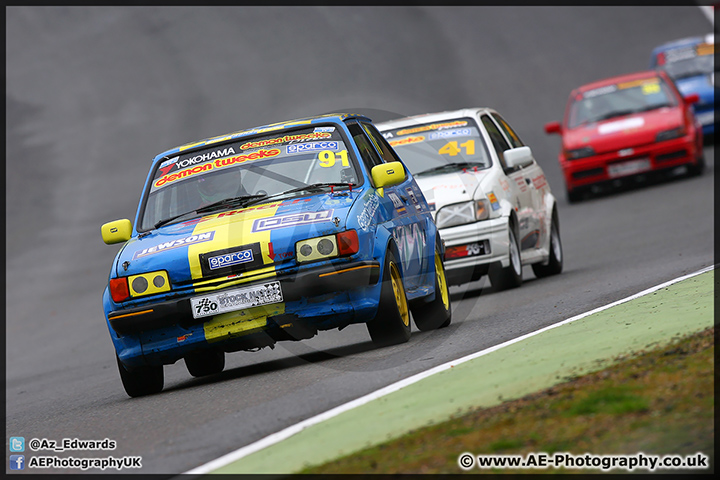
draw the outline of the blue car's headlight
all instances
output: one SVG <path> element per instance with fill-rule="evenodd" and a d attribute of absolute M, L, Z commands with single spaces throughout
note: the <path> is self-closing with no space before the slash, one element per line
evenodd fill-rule
<path fill-rule="evenodd" d="M 166 292 L 171 290 L 171 286 L 169 281 L 167 272 L 164 270 L 157 271 L 134 275 L 128 277 L 129 292 L 131 297 L 136 297 Z"/>
<path fill-rule="evenodd" d="M 353 255 L 359 251 L 359 242 L 356 230 L 347 230 L 337 234 L 307 239 L 296 242 L 295 249 L 297 262 L 300 263 L 327 259 L 342 256 Z"/>

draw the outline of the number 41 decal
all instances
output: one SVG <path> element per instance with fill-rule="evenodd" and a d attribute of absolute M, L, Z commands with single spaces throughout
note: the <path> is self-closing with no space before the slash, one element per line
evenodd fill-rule
<path fill-rule="evenodd" d="M 462 151 L 460 147 L 459 149 L 457 141 L 451 141 L 438 150 L 438 153 L 443 154 L 447 154 L 451 156 L 455 156 Z M 459 145 L 465 149 L 467 155 L 474 155 L 475 151 L 475 140 L 471 139 Z"/>

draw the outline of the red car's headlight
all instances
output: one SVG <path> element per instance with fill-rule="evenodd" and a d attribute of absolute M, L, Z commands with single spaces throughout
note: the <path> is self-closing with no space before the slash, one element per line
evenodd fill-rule
<path fill-rule="evenodd" d="M 586 146 L 578 149 L 565 150 L 565 157 L 569 160 L 573 160 L 588 157 L 595 155 L 594 149 L 590 146 Z"/>
<path fill-rule="evenodd" d="M 684 126 L 679 127 L 659 132 L 656 136 L 656 142 L 659 142 L 679 138 L 685 135 L 685 130 Z"/>

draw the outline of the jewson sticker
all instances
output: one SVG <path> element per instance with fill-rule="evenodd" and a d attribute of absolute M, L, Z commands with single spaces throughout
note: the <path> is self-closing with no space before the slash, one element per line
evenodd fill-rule
<path fill-rule="evenodd" d="M 312 131 L 317 132 L 326 132 L 330 133 L 335 131 L 335 127 L 331 126 L 326 126 L 328 127 L 317 127 Z"/>
<path fill-rule="evenodd" d="M 336 141 L 326 141 L 322 142 L 313 142 L 294 144 L 287 146 L 287 154 L 299 153 L 307 151 L 317 151 L 324 150 L 339 151 L 339 143 Z"/>
<path fill-rule="evenodd" d="M 436 139 L 452 137 L 465 136 L 472 136 L 472 131 L 468 128 L 461 129 L 456 129 L 434 132 L 430 133 L 430 140 Z"/>
<path fill-rule="evenodd" d="M 134 253 L 133 260 L 142 257 L 160 252 L 193 244 L 200 243 L 213 240 L 215 231 L 194 235 L 187 237 L 173 240 L 140 250 Z"/>
<path fill-rule="evenodd" d="M 208 259 L 210 269 L 213 270 L 254 261 L 252 249 L 242 250 L 243 251 L 229 253 L 212 257 Z"/>
<path fill-rule="evenodd" d="M 276 216 L 268 218 L 256 219 L 253 224 L 252 232 L 258 232 L 314 223 L 329 221 L 332 217 L 334 210 L 325 210 L 325 211 L 296 214 L 291 214 Z"/>

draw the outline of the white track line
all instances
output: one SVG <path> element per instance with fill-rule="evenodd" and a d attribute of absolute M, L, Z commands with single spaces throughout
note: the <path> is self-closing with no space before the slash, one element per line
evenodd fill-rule
<path fill-rule="evenodd" d="M 431 369 L 412 376 L 308 419 L 277 432 L 189 471 L 185 473 L 199 475 L 206 474 L 272 445 L 291 437 L 306 428 L 336 416 L 408 386 L 437 373 L 519 342 L 544 332 L 649 294 L 673 284 L 715 269 L 713 265 L 693 273 L 666 282 L 625 298 L 524 335 L 481 351 L 435 367 Z"/>
<path fill-rule="evenodd" d="M 714 26 L 714 10 L 713 6 L 701 5 L 699 7 L 713 26 Z"/>

